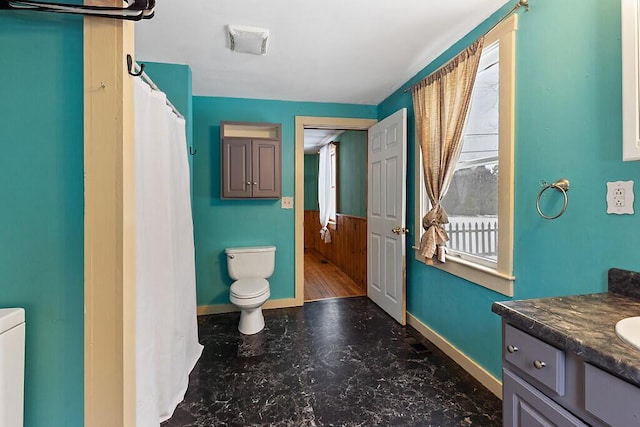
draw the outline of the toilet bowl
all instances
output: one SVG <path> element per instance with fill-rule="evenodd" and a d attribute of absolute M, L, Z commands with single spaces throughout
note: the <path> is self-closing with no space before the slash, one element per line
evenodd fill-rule
<path fill-rule="evenodd" d="M 273 273 L 275 265 L 275 247 L 270 245 L 265 247 L 229 248 L 225 250 L 229 275 L 234 280 L 230 289 L 230 302 L 239 308 L 241 313 L 238 329 L 242 334 L 250 335 L 260 332 L 264 327 L 264 318 L 262 312 L 262 306 L 270 296 L 270 286 L 267 280 Z"/>
<path fill-rule="evenodd" d="M 264 328 L 264 320 L 261 308 L 270 296 L 269 284 L 267 280 L 257 278 L 251 279 L 241 279 L 234 282 L 231 287 L 230 294 L 230 301 L 242 311 L 238 328 L 241 333 L 248 335 L 254 334 L 260 331 Z"/>

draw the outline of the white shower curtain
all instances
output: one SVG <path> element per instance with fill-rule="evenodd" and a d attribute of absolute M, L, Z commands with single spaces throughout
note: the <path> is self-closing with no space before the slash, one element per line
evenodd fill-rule
<path fill-rule="evenodd" d="M 160 422 L 170 418 L 178 403 L 183 400 L 188 384 L 188 376 L 201 354 L 203 348 L 198 341 L 196 310 L 194 247 L 190 192 L 189 173 L 184 120 L 176 116 L 166 104 L 166 95 L 151 88 L 140 79 L 136 79 L 135 90 L 136 280 L 136 341 L 137 427 L 159 426 Z"/>
<path fill-rule="evenodd" d="M 332 192 L 332 171 L 331 144 L 326 144 L 320 148 L 319 157 L 318 190 L 319 214 L 321 226 L 320 234 L 322 240 L 326 243 L 331 243 L 331 236 L 328 227 L 329 220 L 335 211 L 335 199 Z"/>

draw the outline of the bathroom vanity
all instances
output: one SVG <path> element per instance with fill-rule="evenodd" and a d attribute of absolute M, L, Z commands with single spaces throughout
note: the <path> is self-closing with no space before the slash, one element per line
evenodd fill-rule
<path fill-rule="evenodd" d="M 615 326 L 620 319 L 640 315 L 640 274 L 612 268 L 609 272 L 609 293 L 503 302 L 494 303 L 491 310 L 503 317 L 503 425 L 524 427 L 553 425 L 562 426 L 640 426 L 640 350 L 624 342 L 616 335 Z"/>

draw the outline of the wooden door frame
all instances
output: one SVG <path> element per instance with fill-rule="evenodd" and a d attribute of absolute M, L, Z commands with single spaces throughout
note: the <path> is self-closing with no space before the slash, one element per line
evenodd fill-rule
<path fill-rule="evenodd" d="M 296 306 L 302 306 L 304 302 L 304 128 L 329 129 L 360 130 L 367 130 L 379 121 L 375 119 L 324 117 L 295 116 L 295 200 L 296 200 L 294 212 L 295 232 L 294 243 L 295 265 L 295 293 L 294 300 Z"/>

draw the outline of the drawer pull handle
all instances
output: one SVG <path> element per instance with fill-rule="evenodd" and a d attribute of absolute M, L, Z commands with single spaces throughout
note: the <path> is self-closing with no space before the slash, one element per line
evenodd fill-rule
<path fill-rule="evenodd" d="M 507 347 L 507 351 L 510 353 L 514 353 L 518 351 L 518 347 L 512 345 L 508 345 Z"/>
<path fill-rule="evenodd" d="M 533 363 L 533 366 L 537 369 L 541 369 L 546 366 L 545 362 L 537 360 L 536 359 Z"/>

